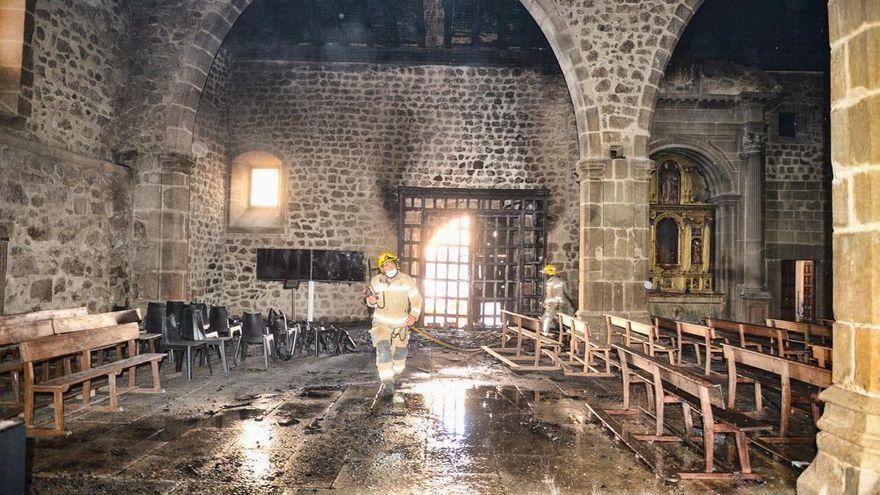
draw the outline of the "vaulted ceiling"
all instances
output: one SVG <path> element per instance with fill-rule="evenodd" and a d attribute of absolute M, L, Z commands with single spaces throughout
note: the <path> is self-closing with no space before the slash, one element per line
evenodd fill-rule
<path fill-rule="evenodd" d="M 558 65 L 549 44 L 537 24 L 519 0 L 254 0 L 237 22 L 224 45 L 230 52 L 243 58 L 370 62 L 427 63 L 477 65 L 509 65 L 559 71 Z M 827 70 L 829 59 L 826 0 L 706 0 L 688 26 L 676 50 L 675 57 L 726 60 L 770 70 Z"/>
<path fill-rule="evenodd" d="M 271 54 L 279 57 L 329 60 L 380 61 L 387 59 L 402 61 L 507 64 L 556 67 L 555 57 L 538 25 L 518 0 L 256 0 L 242 15 L 224 44 L 232 52 L 243 57 L 265 57 Z"/>

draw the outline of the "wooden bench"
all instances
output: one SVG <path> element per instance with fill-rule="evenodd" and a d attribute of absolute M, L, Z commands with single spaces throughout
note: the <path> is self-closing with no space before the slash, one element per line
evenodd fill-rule
<path fill-rule="evenodd" d="M 592 341 L 590 328 L 587 323 L 573 316 L 562 313 L 557 314 L 561 336 L 568 335 L 569 339 L 568 363 L 569 367 L 580 366 L 581 370 L 564 369 L 564 375 L 569 376 L 598 377 L 608 377 L 613 376 L 611 372 L 610 345 L 610 334 L 606 335 L 608 341 L 604 346 Z M 606 370 L 603 372 L 594 367 L 594 356 L 604 360 Z M 583 355 L 581 357 L 580 347 L 582 343 L 584 348 Z"/>
<path fill-rule="evenodd" d="M 74 316 L 78 316 L 87 314 L 87 307 L 77 307 L 75 308 L 57 309 L 7 315 L 0 315 L 0 326 L 17 325 L 23 323 L 60 318 L 64 318 Z"/>
<path fill-rule="evenodd" d="M 785 442 L 793 404 L 808 404 L 814 423 L 818 421 L 820 415 L 818 391 L 801 392 L 793 390 L 792 385 L 793 380 L 817 387 L 820 391 L 831 386 L 832 375 L 829 370 L 792 360 L 766 354 L 732 345 L 722 345 L 728 369 L 728 409 L 735 409 L 737 384 L 746 381 L 758 383 L 780 390 L 780 419 L 777 437 L 761 437 L 762 440 L 774 442 Z M 745 376 L 738 365 L 746 366 L 779 376 L 779 384 L 758 375 Z M 756 409 L 760 412 L 761 405 L 756 403 Z M 804 441 L 813 441 L 814 437 L 810 437 Z"/>
<path fill-rule="evenodd" d="M 773 354 L 780 356 L 800 354 L 797 350 L 793 350 L 789 348 L 788 334 L 785 330 L 771 327 L 727 320 L 707 318 L 707 325 L 715 329 L 734 334 L 738 336 L 739 346 L 748 349 L 752 349 L 762 353 Z"/>
<path fill-rule="evenodd" d="M 830 368 L 832 364 L 833 349 L 831 347 L 823 346 L 816 344 L 810 344 L 808 347 L 810 353 L 812 357 L 816 362 L 817 366 L 824 368 Z"/>
<path fill-rule="evenodd" d="M 653 434 L 633 435 L 636 440 L 658 442 L 683 442 L 702 450 L 705 462 L 703 471 L 678 473 L 682 479 L 754 479 L 758 477 L 751 469 L 747 432 L 771 429 L 769 425 L 736 412 L 724 409 L 720 385 L 688 370 L 665 362 L 634 349 L 614 344 L 617 351 L 624 381 L 624 407 L 628 408 L 628 388 L 632 379 L 650 383 L 653 390 L 653 400 L 649 400 L 649 407 L 654 404 L 655 428 Z M 736 444 L 740 471 L 716 471 L 715 434 L 733 434 Z M 679 404 L 682 409 L 684 432 L 677 431 L 665 422 L 665 408 L 666 404 Z M 693 424 L 693 411 L 702 416 L 702 437 L 696 436 Z M 701 440 L 702 446 L 695 443 Z"/>
<path fill-rule="evenodd" d="M 18 345 L 24 341 L 53 335 L 53 328 L 51 320 L 21 320 L 21 323 L 0 326 L 0 346 L 5 347 L 7 356 L 6 360 L 0 361 L 0 376 L 9 374 L 11 386 L 12 400 L 0 403 L 0 406 L 17 408 L 21 407 L 20 397 L 21 393 L 21 376 L 23 368 Z M 44 375 L 48 379 L 48 363 L 44 363 Z"/>
<path fill-rule="evenodd" d="M 651 319 L 655 328 L 655 334 L 657 337 L 658 342 L 662 344 L 664 339 L 668 340 L 668 345 L 672 347 L 677 347 L 676 338 L 677 340 L 677 320 L 655 315 L 651 315 Z"/>
<path fill-rule="evenodd" d="M 658 354 L 666 354 L 670 363 L 674 363 L 675 359 L 675 349 L 660 344 L 656 342 L 655 328 L 651 325 L 612 315 L 605 314 L 606 328 L 610 336 L 613 332 L 622 337 L 626 346 L 631 347 L 633 343 L 640 345 L 643 351 L 652 357 Z M 623 332 L 618 331 L 614 331 L 614 327 L 623 329 Z"/>
<path fill-rule="evenodd" d="M 540 320 L 508 311 L 502 310 L 501 315 L 502 323 L 501 346 L 496 348 L 482 346 L 483 350 L 515 370 L 526 371 L 555 371 L 563 368 L 562 361 L 559 357 L 561 346 L 559 339 L 542 335 Z M 535 341 L 533 351 L 527 350 L 524 345 L 527 340 Z M 516 344 L 511 347 L 506 345 L 512 341 L 515 335 Z M 547 358 L 551 362 L 544 364 Z"/>
<path fill-rule="evenodd" d="M 141 319 L 139 310 L 129 310 L 89 315 L 85 313 L 85 308 L 74 308 L 65 310 L 52 310 L 20 315 L 14 319 L 7 319 L 8 323 L 0 326 L 0 346 L 7 346 L 12 357 L 0 363 L 0 375 L 10 373 L 13 401 L 0 403 L 4 406 L 20 407 L 20 376 L 23 370 L 21 360 L 18 354 L 19 343 L 52 335 L 58 335 L 77 332 L 93 328 L 98 328 L 127 323 L 138 323 Z M 55 362 L 49 361 L 41 363 L 41 381 L 48 381 L 50 376 L 50 365 L 55 367 L 55 378 L 71 373 L 71 357 L 65 356 Z M 140 342 L 146 342 L 151 352 L 155 350 L 155 341 L 160 335 L 140 333 L 136 340 Z M 105 349 L 96 350 L 98 365 L 103 363 Z M 116 356 L 121 358 L 124 345 L 116 345 Z"/>
<path fill-rule="evenodd" d="M 681 352 L 684 345 L 693 345 L 698 366 L 701 364 L 704 366 L 704 374 L 707 376 L 711 374 L 711 361 L 714 354 L 722 355 L 722 349 L 719 345 L 727 340 L 722 337 L 719 337 L 712 328 L 703 325 L 681 322 L 676 322 L 677 326 L 678 360 L 680 366 L 682 362 Z M 701 363 L 701 348 L 704 353 L 703 363 Z"/>
<path fill-rule="evenodd" d="M 829 326 L 800 322 L 777 319 L 766 319 L 765 322 L 767 326 L 786 330 L 790 334 L 800 335 L 800 339 L 792 339 L 792 341 L 804 345 L 815 343 L 822 345 L 831 344 L 833 340 L 833 327 Z"/>
<path fill-rule="evenodd" d="M 118 394 L 116 375 L 129 370 L 129 391 L 161 392 L 158 365 L 164 354 L 137 354 L 138 347 L 136 341 L 139 331 L 136 322 L 107 327 L 90 329 L 29 340 L 20 344 L 20 352 L 24 370 L 24 419 L 29 434 L 40 435 L 64 435 L 64 393 L 75 385 L 82 385 L 82 406 L 105 411 L 118 411 Z M 78 355 L 78 369 L 64 376 L 36 384 L 34 373 L 34 364 L 48 360 L 55 359 L 71 355 Z M 52 428 L 36 425 L 34 416 L 37 393 L 49 393 L 53 394 L 54 422 Z M 91 359 L 93 350 L 115 346 L 126 342 L 130 356 L 92 368 Z M 109 406 L 99 408 L 91 403 L 92 381 L 105 377 L 108 381 Z M 133 371 L 137 366 L 150 364 L 152 369 L 152 388 L 143 390 L 137 389 Z"/>

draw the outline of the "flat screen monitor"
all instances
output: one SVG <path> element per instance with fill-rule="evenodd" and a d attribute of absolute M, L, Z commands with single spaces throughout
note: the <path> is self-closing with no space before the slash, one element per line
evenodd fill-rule
<path fill-rule="evenodd" d="M 365 258 L 363 252 L 347 251 L 313 250 L 312 259 L 312 280 L 319 281 L 346 282 L 364 282 L 366 274 Z"/>
<path fill-rule="evenodd" d="M 311 250 L 299 249 L 262 249 L 257 249 L 257 279 L 278 281 L 293 280 L 310 281 L 311 261 Z"/>

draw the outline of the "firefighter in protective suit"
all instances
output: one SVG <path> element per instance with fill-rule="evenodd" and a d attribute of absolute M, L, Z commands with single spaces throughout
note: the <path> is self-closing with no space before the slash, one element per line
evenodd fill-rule
<path fill-rule="evenodd" d="M 541 272 L 548 276 L 545 284 L 543 309 L 544 309 L 541 319 L 541 329 L 543 335 L 548 336 L 558 312 L 564 311 L 566 307 L 573 307 L 566 293 L 566 284 L 564 279 L 558 275 L 559 271 L 555 265 L 551 264 L 546 264 Z"/>
<path fill-rule="evenodd" d="M 381 273 L 373 277 L 367 289 L 366 304 L 375 309 L 372 320 L 371 335 L 373 345 L 376 349 L 376 363 L 381 384 L 379 396 L 386 397 L 393 395 L 395 381 L 403 373 L 408 352 L 409 329 L 418 319 L 422 310 L 422 300 L 416 281 L 410 276 L 399 271 L 398 258 L 394 253 L 386 251 L 379 255 L 377 264 Z"/>

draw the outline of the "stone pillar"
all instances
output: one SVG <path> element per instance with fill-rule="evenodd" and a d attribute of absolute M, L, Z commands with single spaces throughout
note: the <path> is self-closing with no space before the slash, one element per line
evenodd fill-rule
<path fill-rule="evenodd" d="M 736 266 L 742 263 L 738 258 L 738 252 L 741 256 L 742 250 L 736 248 L 737 212 L 741 196 L 733 194 L 714 197 L 711 201 L 716 205 L 715 224 L 715 234 L 713 256 L 713 263 L 715 267 L 715 291 L 725 294 L 725 303 L 722 313 L 727 318 L 731 313 L 730 301 L 735 290 L 738 277 Z"/>
<path fill-rule="evenodd" d="M 577 316 L 590 322 L 595 325 L 601 315 L 602 307 L 601 264 L 603 230 L 602 225 L 603 188 L 602 184 L 605 173 L 606 160 L 600 159 L 578 161 L 576 169 L 580 184 L 579 271 L 578 297 L 579 305 Z"/>
<path fill-rule="evenodd" d="M 648 207 L 649 176 L 654 162 L 647 159 L 586 159 L 578 163 L 578 174 L 581 184 L 580 197 L 581 209 L 579 315 L 596 327 L 603 313 L 612 313 L 647 319 L 647 294 L 643 284 L 647 277 Z"/>
<path fill-rule="evenodd" d="M 188 258 L 188 226 L 190 205 L 189 190 L 189 177 L 194 165 L 190 158 L 174 154 L 164 154 L 149 160 L 153 166 L 145 166 L 138 172 L 134 195 L 135 241 L 135 257 L 133 265 L 135 284 L 135 304 L 142 307 L 149 301 L 184 300 L 188 299 L 187 288 Z"/>
<path fill-rule="evenodd" d="M 831 0 L 828 5 L 831 43 L 831 137 L 834 180 L 832 184 L 833 216 L 833 301 L 836 320 L 834 327 L 833 386 L 819 396 L 825 403 L 825 412 L 819 422 L 818 453 L 813 462 L 798 480 L 798 494 L 880 494 L 880 137 L 880 24 L 880 0 Z"/>
<path fill-rule="evenodd" d="M 763 322 L 769 313 L 770 295 L 766 288 L 764 237 L 764 180 L 765 164 L 764 143 L 766 136 L 763 105 L 748 105 L 744 108 L 746 119 L 743 132 L 743 150 L 742 157 L 746 163 L 740 191 L 744 191 L 742 224 L 743 230 L 743 283 L 739 295 L 739 303 L 735 313 L 736 318 L 755 323 Z"/>

